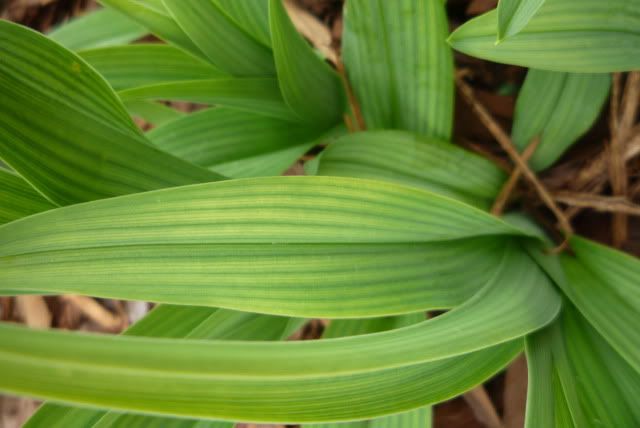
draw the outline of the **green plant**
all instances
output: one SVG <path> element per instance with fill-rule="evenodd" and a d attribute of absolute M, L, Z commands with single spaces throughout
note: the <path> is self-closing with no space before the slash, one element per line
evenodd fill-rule
<path fill-rule="evenodd" d="M 14 24 L 0 21 L 0 156 L 11 168 L 0 171 L 0 295 L 73 293 L 163 303 L 119 337 L 0 327 L 0 390 L 50 399 L 28 423 L 28 427 L 168 427 L 231 427 L 230 421 L 321 423 L 379 418 L 340 426 L 430 426 L 430 405 L 457 396 L 496 374 L 525 348 L 529 367 L 527 427 L 637 426 L 640 422 L 640 334 L 635 327 L 640 315 L 640 262 L 629 256 L 568 233 L 572 253 L 551 254 L 552 241 L 521 212 L 499 218 L 486 212 L 500 191 L 507 176 L 491 162 L 450 143 L 455 80 L 443 0 L 348 0 L 342 58 L 353 94 L 345 90 L 340 76 L 298 35 L 279 0 L 101 0 L 107 8 L 65 25 L 47 37 Z M 521 151 L 537 136 L 541 140 L 531 164 L 536 171 L 552 164 L 594 122 L 609 91 L 608 73 L 640 68 L 640 2 L 633 0 L 587 0 L 501 1 L 499 9 L 461 26 L 449 39 L 455 49 L 484 58 L 532 67 L 518 102 L 513 140 Z M 280 342 L 313 317 L 334 319 L 322 341 Z M 307 168 L 310 177 L 275 177 L 312 147 L 331 142 Z M 182 100 L 216 106 L 185 116 L 155 100 Z M 169 44 L 126 44 L 151 32 Z M 130 117 L 140 116 L 158 126 L 144 135 Z M 428 310 L 450 310 L 426 321 Z M 343 117 L 351 128 L 369 130 L 346 134 Z"/>

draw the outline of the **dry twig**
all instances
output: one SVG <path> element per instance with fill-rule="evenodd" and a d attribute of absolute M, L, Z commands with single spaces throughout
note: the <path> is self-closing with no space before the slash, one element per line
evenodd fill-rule
<path fill-rule="evenodd" d="M 504 425 L 488 395 L 485 389 L 481 384 L 475 388 L 465 393 L 463 397 L 472 410 L 477 419 L 487 427 L 490 428 L 504 428 Z"/>
<path fill-rule="evenodd" d="M 473 110 L 482 122 L 496 139 L 502 148 L 509 156 L 516 166 L 530 183 L 544 203 L 553 213 L 558 221 L 560 228 L 567 239 L 573 234 L 572 226 L 562 211 L 555 202 L 548 191 L 529 167 L 515 148 L 512 143 L 510 138 L 482 104 L 475 98 L 473 90 L 463 79 L 461 74 L 456 74 L 456 82 L 460 91 Z"/>
<path fill-rule="evenodd" d="M 499 217 L 503 212 L 506 205 L 522 174 L 522 170 L 519 168 L 515 168 L 507 181 L 502 188 L 491 209 L 491 213 Z M 540 142 L 540 138 L 535 138 L 522 154 L 523 161 L 527 162 L 535 152 Z"/>
<path fill-rule="evenodd" d="M 625 197 L 616 196 L 612 197 L 598 195 L 587 193 L 561 192 L 557 192 L 553 194 L 555 200 L 564 204 L 584 208 L 588 208 L 603 212 L 619 213 L 627 215 L 640 216 L 640 205 L 633 204 Z"/>
<path fill-rule="evenodd" d="M 118 331 L 125 327 L 126 323 L 126 320 L 113 314 L 100 304 L 94 299 L 86 296 L 70 295 L 65 295 L 60 298 L 73 305 L 87 317 L 106 331 Z"/>

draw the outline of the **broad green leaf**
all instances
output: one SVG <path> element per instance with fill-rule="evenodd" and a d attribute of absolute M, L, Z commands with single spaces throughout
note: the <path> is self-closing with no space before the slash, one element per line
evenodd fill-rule
<path fill-rule="evenodd" d="M 421 322 L 425 317 L 423 313 L 394 317 L 378 318 L 355 320 L 333 320 L 323 334 L 323 338 L 331 338 L 344 337 L 390 330 Z M 303 428 L 430 428 L 432 420 L 432 412 L 430 407 L 424 407 L 408 412 L 367 421 L 360 421 L 348 423 L 308 425 Z"/>
<path fill-rule="evenodd" d="M 203 59 L 208 58 L 182 29 L 160 2 L 152 2 L 153 4 L 141 1 L 121 0 L 99 0 L 101 4 L 111 9 L 118 11 L 143 26 L 150 32 L 158 37 Z"/>
<path fill-rule="evenodd" d="M 448 357 L 502 343 L 543 326 L 556 316 L 560 302 L 543 275 L 524 254 L 509 248 L 499 272 L 484 289 L 463 305 L 434 319 L 393 331 L 341 339 L 285 343 L 174 341 L 167 339 L 142 339 L 31 331 L 9 326 L 0 326 L 0 353 L 2 357 L 0 387 L 7 390 L 124 409 L 226 419 L 290 422 L 315 422 L 373 417 L 414 408 L 447 398 L 475 385 L 480 378 L 501 367 L 520 350 L 520 345 L 505 345 L 503 359 L 496 361 L 496 349 L 486 349 L 478 359 L 472 354 L 453 360 Z M 53 371 L 53 376 L 43 377 L 41 371 L 50 371 L 51 363 L 64 370 Z M 183 398 L 173 407 L 164 393 Z M 170 377 L 170 392 L 160 386 L 159 382 L 167 382 Z M 143 400 L 130 400 L 131 396 L 147 398 Z M 255 402 L 254 396 L 261 396 L 260 402 Z M 47 358 L 37 358 L 45 351 Z M 96 392 L 96 385 L 104 390 Z"/>
<path fill-rule="evenodd" d="M 183 30 L 206 56 L 210 62 L 220 69 L 239 77 L 273 76 L 275 72 L 274 60 L 270 49 L 261 44 L 224 13 L 216 2 L 212 0 L 163 0 L 164 5 Z"/>
<path fill-rule="evenodd" d="M 514 35 L 521 31 L 529 22 L 546 0 L 500 0 L 498 4 L 498 43 L 506 38 Z"/>
<path fill-rule="evenodd" d="M 363 180 L 314 177 L 276 177 L 267 179 L 221 182 L 213 186 L 192 186 L 105 200 L 59 210 L 13 223 L 0 229 L 0 289 L 23 289 L 171 303 L 209 305 L 256 312 L 308 317 L 371 317 L 453 307 L 470 297 L 493 273 L 501 261 L 502 239 L 459 239 L 519 232 L 494 217 L 459 203 L 417 189 Z M 318 285 L 318 274 L 324 278 Z"/>
<path fill-rule="evenodd" d="M 316 422 L 363 418 L 401 411 L 448 399 L 468 389 L 502 369 L 521 349 L 521 342 L 517 341 L 456 358 L 401 368 L 351 375 L 334 375 L 318 378 L 263 377 L 245 376 L 229 378 L 208 373 L 209 364 L 178 363 L 180 355 L 206 359 L 209 351 L 242 342 L 230 342 L 135 338 L 32 331 L 3 324 L 0 328 L 0 360 L 0 389 L 93 405 L 185 416 L 259 421 L 298 422 Z M 305 345 L 310 342 L 273 343 L 282 347 Z M 248 342 L 244 346 L 268 345 Z M 44 347 L 52 347 L 54 352 L 47 352 Z M 190 348 L 196 348 L 200 352 L 192 353 Z M 337 339 L 344 344 L 350 339 Z M 287 350 L 289 359 L 295 355 Z M 150 370 L 149 360 L 156 369 Z M 156 363 L 163 359 L 162 367 Z"/>
<path fill-rule="evenodd" d="M 136 45 L 118 46 L 80 51 L 78 54 L 101 74 L 115 90 L 120 90 L 140 86 L 173 81 L 208 79 L 223 77 L 223 73 L 204 61 L 170 45 L 160 44 L 134 44 Z"/>
<path fill-rule="evenodd" d="M 213 0 L 236 24 L 244 29 L 248 32 L 257 40 L 266 46 L 271 46 L 271 38 L 269 26 L 268 7 L 268 0 Z"/>
<path fill-rule="evenodd" d="M 460 27 L 450 36 L 449 41 L 453 48 L 466 54 L 491 61 L 547 70 L 580 73 L 602 73 L 640 69 L 640 2 L 633 0 L 581 0 L 546 0 L 522 31 L 498 44 L 495 43 L 498 14 L 495 10 L 472 20 Z"/>
<path fill-rule="evenodd" d="M 297 31 L 286 12 L 281 0 L 269 0 L 269 19 L 275 63 L 279 82 L 283 97 L 292 110 L 301 117 L 304 121 L 324 129 L 334 126 L 341 120 L 345 107 L 345 102 L 342 85 L 336 72 L 326 63 L 315 54 L 309 45 Z"/>
<path fill-rule="evenodd" d="M 150 101 L 138 100 L 140 101 L 130 101 L 123 103 L 132 116 L 142 119 L 155 125 L 160 126 L 181 118 L 186 114 L 161 103 Z"/>
<path fill-rule="evenodd" d="M 541 170 L 550 166 L 581 136 L 591 127 L 598 117 L 608 96 L 611 80 L 609 74 L 589 74 L 552 72 L 532 69 L 528 74 L 517 101 L 512 134 L 514 144 L 522 151 L 537 137 L 541 139 L 535 153 L 529 162 L 535 170 Z"/>
<path fill-rule="evenodd" d="M 176 158 L 151 146 L 130 118 L 128 113 L 106 82 L 81 58 L 38 33 L 6 21 L 0 21 L 0 92 L 4 95 L 0 109 L 0 157 L 51 201 L 61 205 L 123 194 L 178 185 L 219 180 L 219 175 Z"/>
<path fill-rule="evenodd" d="M 188 315 L 184 308 L 167 305 L 155 309 L 143 319 L 127 330 L 123 335 L 176 338 L 185 337 L 201 339 L 226 339 L 232 337 L 237 340 L 276 340 L 287 337 L 290 333 L 288 319 L 279 317 L 261 316 L 252 314 L 206 308 L 191 307 Z M 116 427 L 130 428 L 135 426 L 171 428 L 212 428 L 233 427 L 228 423 L 174 419 L 118 413 L 80 408 L 73 408 L 47 403 L 41 407 L 25 426 L 25 428 L 68 428 L 77 427 L 81 428 Z"/>
<path fill-rule="evenodd" d="M 321 133 L 305 124 L 291 122 L 267 116 L 225 108 L 215 108 L 192 114 L 149 132 L 147 136 L 156 146 L 176 156 L 201 166 L 211 168 L 219 164 L 253 156 L 266 154 L 304 144 L 319 138 Z"/>
<path fill-rule="evenodd" d="M 566 281 L 559 284 L 564 292 L 585 317 L 604 338 L 636 371 L 640 373 L 640 331 L 629 327 L 634 325 L 640 316 L 640 301 L 638 297 L 640 262 L 636 259 L 612 249 L 603 248 L 582 238 L 577 237 L 571 240 L 576 249 L 577 259 L 567 256 L 562 258 L 562 265 L 566 273 Z M 595 254 L 587 254 L 594 248 Z"/>
<path fill-rule="evenodd" d="M 375 178 L 423 188 L 485 208 L 489 206 L 498 193 L 505 179 L 505 174 L 489 161 L 452 144 L 402 131 L 368 131 L 348 135 L 339 139 L 326 148 L 320 158 L 317 175 L 348 176 L 364 178 Z"/>
<path fill-rule="evenodd" d="M 99 9 L 60 25 L 48 33 L 48 37 L 70 50 L 90 49 L 109 46 L 122 45 L 136 40 L 146 35 L 148 32 L 144 27 L 115 10 L 105 9 Z"/>
<path fill-rule="evenodd" d="M 452 130 L 454 92 L 453 81 L 453 62 L 451 50 L 445 41 L 448 33 L 448 22 L 443 1 L 425 0 L 349 0 L 346 4 L 343 55 L 347 73 L 361 107 L 367 129 L 393 128 L 413 131 L 426 136 L 449 140 Z"/>
<path fill-rule="evenodd" d="M 218 349 L 215 354 L 208 354 L 211 370 L 226 376 L 245 375 L 252 373 L 276 376 L 286 374 L 290 376 L 297 372 L 310 376 L 326 374 L 363 372 L 382 367 L 397 367 L 446 358 L 481 349 L 511 340 L 540 328 L 549 323 L 557 315 L 560 305 L 559 298 L 542 272 L 521 252 L 510 246 L 492 278 L 488 280 L 481 290 L 463 304 L 443 315 L 415 326 L 396 330 L 392 333 L 376 335 L 373 339 L 352 338 L 347 341 L 297 343 L 295 351 L 300 360 L 281 359 L 284 345 L 275 347 L 261 346 L 255 349 L 234 343 Z M 265 363 L 257 366 L 244 359 L 248 358 L 258 352 Z M 292 307 L 305 307 L 304 297 L 288 304 Z M 3 271 L 7 260 L 17 260 L 22 256 L 3 256 Z M 15 284 L 14 280 L 3 273 L 3 284 Z M 33 278 L 38 273 L 22 270 L 23 275 Z M 352 298 L 344 304 L 358 303 L 359 299 Z M 241 357 L 235 353 L 243 350 L 248 353 Z M 194 361 L 193 370 L 197 369 L 198 363 Z M 9 225 L 5 225 L 1 231 L 7 231 Z M 138 259 L 139 264 L 144 265 L 144 261 Z M 117 270 L 108 273 L 118 275 Z M 46 217 L 44 213 L 36 217 Z M 19 224 L 23 220 L 9 224 Z"/>
<path fill-rule="evenodd" d="M 119 92 L 120 98 L 126 102 L 140 100 L 170 100 L 183 101 L 206 104 L 213 104 L 227 106 L 246 111 L 292 121 L 300 121 L 285 103 L 279 89 L 277 80 L 270 78 L 220 78 L 217 79 L 171 82 L 133 88 Z"/>
<path fill-rule="evenodd" d="M 57 207 L 46 199 L 34 189 L 23 179 L 16 174 L 3 168 L 0 168 L 0 224 L 2 224 L 33 214 Z"/>

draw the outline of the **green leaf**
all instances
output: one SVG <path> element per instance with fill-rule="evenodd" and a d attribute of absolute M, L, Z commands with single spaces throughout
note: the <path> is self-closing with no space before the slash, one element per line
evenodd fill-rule
<path fill-rule="evenodd" d="M 497 11 L 493 11 L 472 20 L 457 29 L 450 37 L 449 42 L 457 50 L 469 55 L 492 61 L 554 71 L 582 73 L 599 73 L 635 70 L 640 68 L 640 3 L 636 1 L 622 0 L 581 0 L 546 0 L 535 15 L 521 32 L 496 45 L 495 41 L 498 15 Z"/>
<path fill-rule="evenodd" d="M 418 313 L 396 317 L 378 318 L 355 320 L 336 320 L 332 321 L 324 332 L 323 338 L 332 338 L 352 336 L 390 330 L 414 324 L 425 319 L 424 313 Z M 305 428 L 430 428 L 432 420 L 432 412 L 431 407 L 424 407 L 408 412 L 367 421 L 361 421 L 349 423 L 335 424 L 305 425 Z"/>
<path fill-rule="evenodd" d="M 120 98 L 125 102 L 141 100 L 173 100 L 207 104 L 213 104 L 227 106 L 246 111 L 291 121 L 300 121 L 285 103 L 279 89 L 277 80 L 269 78 L 220 78 L 218 79 L 171 82 L 133 88 L 119 92 Z"/>
<path fill-rule="evenodd" d="M 122 409 L 190 416 L 246 420 L 289 422 L 317 422 L 366 418 L 404 411 L 448 398 L 470 387 L 502 366 L 520 350 L 520 344 L 508 344 L 500 350 L 486 348 L 508 341 L 546 325 L 558 312 L 559 300 L 544 276 L 523 253 L 509 247 L 498 274 L 477 294 L 463 305 L 434 319 L 393 331 L 341 339 L 285 343 L 174 341 L 170 339 L 143 339 L 31 331 L 9 326 L 0 326 L 0 389 Z M 477 349 L 486 350 L 455 359 L 449 357 L 466 354 Z M 170 379 L 171 389 L 159 387 Z M 171 404 L 179 397 L 179 405 Z"/>
<path fill-rule="evenodd" d="M 266 46 L 271 47 L 271 38 L 269 26 L 268 5 L 268 0 L 213 0 L 236 24 L 248 32 L 258 41 Z"/>
<path fill-rule="evenodd" d="M 169 45 L 159 44 L 136 44 L 125 46 L 118 46 L 80 51 L 79 55 L 100 73 L 110 84 L 116 90 L 173 81 L 208 79 L 223 77 L 223 73 L 207 63 L 181 50 Z"/>
<path fill-rule="evenodd" d="M 521 31 L 529 22 L 546 0 L 500 0 L 498 4 L 498 43 L 506 38 L 514 35 Z"/>
<path fill-rule="evenodd" d="M 0 168 L 0 225 L 30 215 L 57 207 L 46 199 L 34 189 L 23 179 L 16 174 L 3 168 Z"/>
<path fill-rule="evenodd" d="M 0 328 L 0 374 L 0 388 L 24 394 L 52 397 L 58 400 L 80 402 L 85 404 L 185 416 L 261 421 L 296 422 L 318 422 L 364 418 L 401 411 L 448 399 L 484 380 L 503 368 L 521 349 L 521 342 L 517 341 L 453 359 L 395 369 L 352 375 L 302 378 L 241 376 L 230 378 L 209 373 L 210 364 L 200 364 L 214 350 L 242 342 L 230 342 L 135 338 L 32 331 L 3 324 Z M 284 348 L 309 344 L 309 342 L 272 343 L 288 352 L 288 359 L 295 355 Z M 189 362 L 180 363 L 179 355 L 195 357 L 198 368 Z M 248 342 L 242 346 L 270 346 L 266 344 Z M 52 348 L 53 352 L 45 352 L 46 347 Z M 343 344 L 350 339 L 338 339 Z M 200 349 L 193 354 L 190 348 Z M 262 398 L 256 403 L 255 396 Z"/>
<path fill-rule="evenodd" d="M 514 144 L 522 151 L 537 137 L 541 139 L 535 153 L 529 162 L 535 170 L 541 170 L 550 166 L 581 136 L 589 130 L 598 117 L 608 96 L 611 83 L 610 74 L 600 74 L 562 73 L 530 69 L 517 101 L 512 134 Z"/>
<path fill-rule="evenodd" d="M 525 428 L 548 427 L 556 427 L 554 410 L 555 406 L 554 393 L 554 376 L 556 375 L 552 356 L 552 341 L 549 332 L 550 328 L 546 329 L 526 337 L 525 344 L 528 372 L 527 397 L 525 420 Z"/>
<path fill-rule="evenodd" d="M 223 12 L 218 4 L 211 0 L 163 0 L 164 5 L 183 30 L 206 56 L 210 62 L 218 68 L 238 77 L 248 77 L 271 76 L 275 74 L 274 58 L 271 51 L 240 27 Z"/>
<path fill-rule="evenodd" d="M 0 21 L 0 76 L 0 91 L 4 96 L 0 111 L 0 157 L 50 200 L 61 205 L 170 186 L 219 180 L 219 175 L 176 158 L 151 146 L 131 119 L 128 113 L 106 82 L 83 60 L 40 34 L 7 21 Z"/>
<path fill-rule="evenodd" d="M 115 10 L 107 9 L 99 9 L 60 25 L 48 33 L 48 37 L 70 50 L 89 49 L 126 44 L 145 36 L 148 32 L 144 27 Z"/>
<path fill-rule="evenodd" d="M 176 338 L 185 337 L 201 339 L 222 339 L 233 338 L 237 340 L 277 340 L 288 336 L 289 319 L 279 317 L 264 316 L 217 309 L 194 307 L 186 308 L 167 305 L 158 307 L 150 312 L 147 316 L 123 333 L 125 335 Z M 188 420 L 136 415 L 79 408 L 70 408 L 55 404 L 47 403 L 40 408 L 24 427 L 27 428 L 69 428 L 76 427 L 83 428 L 144 426 L 146 428 L 158 427 L 195 428 L 212 428 L 233 427 L 230 423 Z"/>
<path fill-rule="evenodd" d="M 151 123 L 157 126 L 160 126 L 181 118 L 186 114 L 163 104 L 151 101 L 138 100 L 140 101 L 128 101 L 124 103 L 125 106 L 131 115 Z"/>
<path fill-rule="evenodd" d="M 306 125 L 252 113 L 225 108 L 214 108 L 192 114 L 149 132 L 147 136 L 156 146 L 176 156 L 201 166 L 211 168 L 216 165 L 258 155 L 262 155 L 304 144 L 321 137 L 318 131 Z"/>
<path fill-rule="evenodd" d="M 120 12 L 132 20 L 137 22 L 158 37 L 192 54 L 201 58 L 206 59 L 207 57 L 193 41 L 188 36 L 164 7 L 163 2 L 152 2 L 153 4 L 141 1 L 121 0 L 100 0 L 100 3 L 107 7 Z"/>
<path fill-rule="evenodd" d="M 451 50 L 445 41 L 448 33 L 448 22 L 443 1 L 425 0 L 349 0 L 346 5 L 343 41 L 343 55 L 347 73 L 360 105 L 368 129 L 392 128 L 413 131 L 426 136 L 450 140 L 452 129 L 454 93 L 453 80 L 453 62 Z"/>
<path fill-rule="evenodd" d="M 422 188 L 472 204 L 487 208 L 499 192 L 505 179 L 505 174 L 492 163 L 474 154 L 449 143 L 403 131 L 366 131 L 352 134 L 342 137 L 325 149 L 321 156 L 317 175 L 348 176 L 364 178 L 374 178 Z"/>
<path fill-rule="evenodd" d="M 313 177 L 276 177 L 267 179 L 227 181 L 211 185 L 185 187 L 110 199 L 62 209 L 10 224 L 0 229 L 0 289 L 23 289 L 173 303 L 209 305 L 256 312 L 309 317 L 362 317 L 387 315 L 453 307 L 470 297 L 493 273 L 500 263 L 503 241 L 493 238 L 459 240 L 495 234 L 514 234 L 517 230 L 478 210 L 420 190 L 364 180 Z M 321 287 L 317 280 L 320 271 L 324 279 Z"/>
<path fill-rule="evenodd" d="M 338 76 L 331 68 L 314 53 L 309 45 L 296 30 L 288 16 L 281 0 L 269 0 L 269 18 L 273 49 L 278 78 L 283 97 L 292 110 L 301 117 L 304 121 L 324 129 L 334 126 L 341 120 L 345 107 L 345 102 L 342 85 Z"/>
<path fill-rule="evenodd" d="M 572 244 L 578 256 L 577 260 L 568 256 L 562 258 L 562 265 L 566 273 L 566 281 L 559 284 L 564 292 L 585 317 L 609 343 L 636 371 L 640 373 L 640 331 L 628 327 L 635 324 L 640 316 L 640 305 L 638 279 L 640 275 L 640 261 L 615 250 L 602 247 L 585 239 L 577 237 L 572 239 Z"/>

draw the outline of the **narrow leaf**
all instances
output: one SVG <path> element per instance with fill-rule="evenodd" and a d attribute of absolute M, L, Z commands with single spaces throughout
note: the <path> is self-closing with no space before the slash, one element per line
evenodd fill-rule
<path fill-rule="evenodd" d="M 268 5 L 268 0 L 213 0 L 234 22 L 245 30 L 261 43 L 269 47 L 271 46 L 271 39 L 269 26 Z"/>
<path fill-rule="evenodd" d="M 186 114 L 161 103 L 150 101 L 139 100 L 141 101 L 130 101 L 123 103 L 131 115 L 151 123 L 157 126 L 160 126 L 181 118 Z"/>
<path fill-rule="evenodd" d="M 443 1 L 425 0 L 350 0 L 346 3 L 343 54 L 347 73 L 361 107 L 368 129 L 392 128 L 413 131 L 425 136 L 449 140 L 452 129 L 454 94 L 453 79 L 453 62 L 451 50 L 445 41 L 448 34 L 448 22 Z"/>

